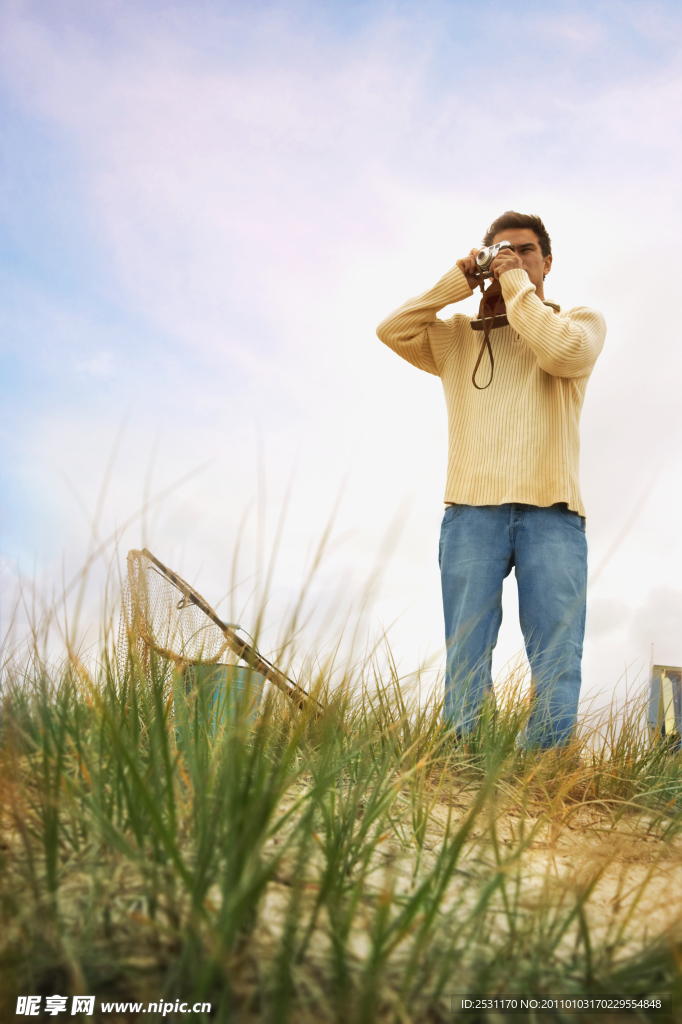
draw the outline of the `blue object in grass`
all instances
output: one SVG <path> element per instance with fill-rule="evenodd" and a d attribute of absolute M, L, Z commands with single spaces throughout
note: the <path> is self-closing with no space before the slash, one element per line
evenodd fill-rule
<path fill-rule="evenodd" d="M 194 700 L 190 712 L 193 720 L 204 721 L 208 732 L 215 733 L 218 728 L 236 719 L 251 723 L 257 717 L 266 677 L 248 668 L 234 665 L 198 663 L 187 667 L 183 674 L 185 693 Z"/>

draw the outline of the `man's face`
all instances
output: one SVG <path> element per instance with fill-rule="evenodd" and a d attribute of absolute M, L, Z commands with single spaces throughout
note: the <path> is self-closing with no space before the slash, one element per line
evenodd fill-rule
<path fill-rule="evenodd" d="M 498 232 L 493 239 L 493 243 L 508 241 L 514 247 L 516 255 L 521 259 L 524 268 L 539 294 L 543 294 L 543 278 L 550 270 L 552 262 L 552 256 L 543 257 L 537 235 L 532 229 L 524 228 L 512 228 Z"/>

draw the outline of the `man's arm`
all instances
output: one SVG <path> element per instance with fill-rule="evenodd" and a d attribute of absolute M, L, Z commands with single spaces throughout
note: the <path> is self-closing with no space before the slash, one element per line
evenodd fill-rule
<path fill-rule="evenodd" d="M 472 294 L 472 289 L 468 281 L 468 262 L 473 257 L 466 257 L 445 274 L 433 288 L 408 301 L 383 321 L 377 329 L 377 334 L 381 340 L 398 354 L 420 369 L 439 376 L 444 353 L 442 345 L 429 338 L 429 327 L 435 323 L 437 312 L 445 306 L 465 298 Z"/>
<path fill-rule="evenodd" d="M 499 279 L 510 325 L 529 345 L 535 354 L 542 369 L 554 376 L 568 378 L 581 376 L 590 370 L 602 349 L 606 332 L 604 317 L 594 310 L 586 309 L 575 310 L 569 319 L 556 314 L 535 295 L 535 288 L 524 269 L 514 268 L 500 274 Z"/>

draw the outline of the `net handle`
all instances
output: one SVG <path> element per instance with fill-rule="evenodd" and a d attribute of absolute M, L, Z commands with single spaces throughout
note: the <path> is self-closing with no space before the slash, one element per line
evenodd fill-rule
<path fill-rule="evenodd" d="M 257 650 L 243 640 L 225 623 L 214 612 L 199 595 L 195 593 L 189 585 L 155 557 L 148 549 L 142 548 L 142 554 L 152 562 L 169 580 L 221 630 L 233 652 L 250 666 L 268 679 L 288 696 L 301 709 L 312 699 L 306 691 L 287 677 L 266 659 L 261 656 Z M 323 710 L 322 705 L 316 700 L 319 709 Z"/>

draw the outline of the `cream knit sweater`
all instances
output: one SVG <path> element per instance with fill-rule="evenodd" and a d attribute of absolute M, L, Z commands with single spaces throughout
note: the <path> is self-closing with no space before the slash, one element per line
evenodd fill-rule
<path fill-rule="evenodd" d="M 490 339 L 495 361 L 493 382 L 486 390 L 476 390 L 471 379 L 484 334 L 470 328 L 471 317 L 459 313 L 444 322 L 435 316 L 441 308 L 473 294 L 463 274 L 456 265 L 430 290 L 410 300 L 383 321 L 377 329 L 378 338 L 418 368 L 441 377 L 448 412 L 449 448 L 445 501 L 473 505 L 519 502 L 543 506 L 565 501 L 569 508 L 585 516 L 579 485 L 579 420 L 589 376 L 603 345 L 606 329 L 602 314 L 582 306 L 558 314 L 538 298 L 525 269 L 507 270 L 500 279 L 510 326 L 491 330 Z M 489 375 L 489 356 L 485 353 L 476 379 L 484 384 Z"/>

